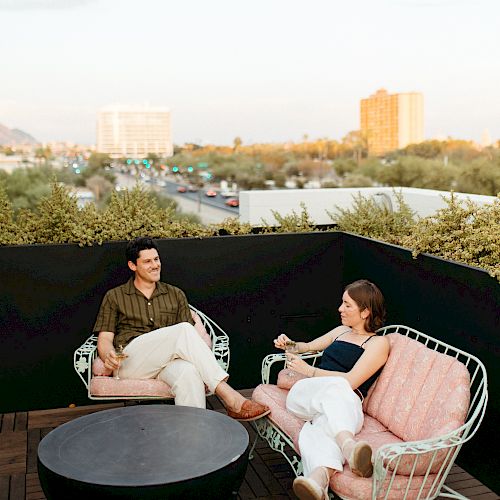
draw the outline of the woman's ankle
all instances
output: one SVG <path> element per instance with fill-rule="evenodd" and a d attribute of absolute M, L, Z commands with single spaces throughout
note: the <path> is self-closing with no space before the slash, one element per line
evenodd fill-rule
<path fill-rule="evenodd" d="M 328 468 L 324 466 L 320 466 L 315 468 L 307 477 L 313 480 L 323 489 L 329 484 L 330 478 L 330 473 Z"/>

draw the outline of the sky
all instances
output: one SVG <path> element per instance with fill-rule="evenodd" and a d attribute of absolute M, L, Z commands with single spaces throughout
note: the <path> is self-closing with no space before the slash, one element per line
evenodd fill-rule
<path fill-rule="evenodd" d="M 452 137 L 480 142 L 486 129 L 493 140 L 500 139 L 500 0 L 0 0 L 0 124 L 23 130 L 42 142 L 65 141 L 91 145 L 96 143 L 96 121 L 98 109 L 111 104 L 165 106 L 171 110 L 173 143 L 231 144 L 237 135 L 244 143 L 300 141 L 306 136 L 311 140 L 322 138 L 339 140 L 350 131 L 359 129 L 359 101 L 384 87 L 389 93 L 418 91 L 424 94 L 425 139 Z"/>

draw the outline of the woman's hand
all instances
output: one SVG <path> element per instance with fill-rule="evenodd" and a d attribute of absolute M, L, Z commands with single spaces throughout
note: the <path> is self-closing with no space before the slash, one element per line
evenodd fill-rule
<path fill-rule="evenodd" d="M 287 341 L 288 342 L 291 342 L 291 339 L 286 336 L 286 334 L 281 334 L 275 339 L 274 340 L 274 344 L 276 348 L 280 349 L 285 350 Z"/>
<path fill-rule="evenodd" d="M 287 353 L 287 368 L 294 370 L 294 371 L 304 375 L 310 377 L 312 372 L 314 369 L 313 367 L 299 357 L 297 354 Z"/>

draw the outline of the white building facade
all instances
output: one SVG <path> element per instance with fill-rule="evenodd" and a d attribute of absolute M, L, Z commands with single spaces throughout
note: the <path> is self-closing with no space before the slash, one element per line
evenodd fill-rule
<path fill-rule="evenodd" d="M 168 157 L 173 155 L 173 148 L 171 130 L 170 110 L 164 107 L 134 106 L 125 106 L 117 105 L 103 108 L 98 112 L 97 127 L 97 152 L 109 154 L 113 158 L 132 158 L 136 159 L 145 158 L 150 154 L 155 154 L 161 157 Z"/>

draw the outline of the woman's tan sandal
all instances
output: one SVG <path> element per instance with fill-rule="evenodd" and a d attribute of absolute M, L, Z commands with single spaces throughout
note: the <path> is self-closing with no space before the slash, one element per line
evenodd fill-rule
<path fill-rule="evenodd" d="M 301 500 L 323 500 L 328 499 L 328 486 L 324 489 L 321 488 L 317 482 L 310 478 L 301 476 L 296 478 L 293 483 L 293 490 L 296 496 Z"/>
<path fill-rule="evenodd" d="M 372 457 L 372 450 L 370 446 L 367 442 L 363 441 L 358 441 L 354 446 L 351 452 L 350 457 L 348 461 L 351 471 L 355 474 L 361 477 L 366 478 L 371 477 L 373 472 Z"/>
<path fill-rule="evenodd" d="M 307 477 L 297 477 L 293 483 L 293 491 L 300 500 L 328 500 L 328 491 L 330 476 L 326 468 L 324 467 L 318 467 L 312 471 L 312 473 Z"/>

